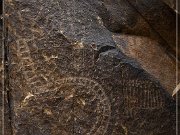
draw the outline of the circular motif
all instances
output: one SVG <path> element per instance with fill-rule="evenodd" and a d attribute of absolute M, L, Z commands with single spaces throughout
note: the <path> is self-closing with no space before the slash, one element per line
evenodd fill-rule
<path fill-rule="evenodd" d="M 36 121 L 42 130 L 45 125 L 44 120 L 50 121 L 48 127 L 54 129 L 56 125 L 56 132 L 67 134 L 91 135 L 97 134 L 102 135 L 106 132 L 109 121 L 110 113 L 111 115 L 111 110 L 110 103 L 101 86 L 96 82 L 92 80 L 85 78 L 80 78 L 74 77 L 68 78 L 61 79 L 56 82 L 57 86 L 55 90 L 42 93 L 38 94 L 34 96 L 29 99 L 27 105 L 24 106 L 26 111 L 30 109 L 26 108 L 31 108 L 29 112 L 28 116 L 33 116 L 33 118 L 28 118 Z"/>

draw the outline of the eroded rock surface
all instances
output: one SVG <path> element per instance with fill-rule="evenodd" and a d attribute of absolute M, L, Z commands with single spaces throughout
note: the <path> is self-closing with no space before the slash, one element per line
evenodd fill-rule
<path fill-rule="evenodd" d="M 6 69 L 4 64 L 5 58 L 5 53 L 3 39 L 3 29 L 2 12 L 2 1 L 0 1 L 0 18 L 1 16 L 0 21 L 0 134 L 3 135 L 10 135 L 12 130 L 11 127 L 10 117 L 10 113 L 8 112 L 10 112 L 8 103 L 8 99 L 7 88 L 6 90 L 7 85 L 4 85 L 7 83 L 6 74 L 5 76 L 6 72 L 5 69 Z"/>
<path fill-rule="evenodd" d="M 171 94 L 172 94 L 176 86 L 176 61 L 170 58 L 168 54 L 164 52 L 164 51 L 157 41 L 156 43 L 153 39 L 152 41 L 152 39 L 140 36 L 125 35 L 119 34 L 114 34 L 113 36 L 115 43 L 116 41 L 117 46 L 123 53 L 132 58 L 136 60 L 142 67 L 144 69 L 149 73 L 156 77 L 161 83 L 164 88 Z"/>
<path fill-rule="evenodd" d="M 73 0 L 43 0 L 39 1 L 35 0 L 7 0 L 6 7 L 8 22 L 8 35 L 9 57 L 10 61 L 9 68 L 9 86 L 11 90 L 12 100 L 12 114 L 11 112 L 13 131 L 13 135 L 128 135 L 171 135 L 175 134 L 175 103 L 173 99 L 154 77 L 153 77 L 140 67 L 139 64 L 126 56 L 122 52 L 118 50 L 111 33 L 103 23 L 103 18 L 93 5 L 99 6 L 105 2 L 99 1 L 95 2 L 91 1 Z"/>

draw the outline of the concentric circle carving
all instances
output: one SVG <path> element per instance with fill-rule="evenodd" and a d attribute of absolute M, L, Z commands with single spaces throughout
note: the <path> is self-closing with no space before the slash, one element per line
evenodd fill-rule
<path fill-rule="evenodd" d="M 46 120 L 51 122 L 48 123 L 55 123 L 56 127 L 59 127 L 58 130 L 59 133 L 70 134 L 95 135 L 93 134 L 103 135 L 106 131 L 108 126 L 111 110 L 110 103 L 102 87 L 95 81 L 85 78 L 73 77 L 75 78 L 69 77 L 71 78 L 66 78 L 58 80 L 56 84 L 59 86 L 55 90 L 37 94 L 30 98 L 26 106 L 24 106 L 31 114 L 30 115 L 37 117 L 36 121 L 39 123 L 40 127 L 43 127 L 45 123 L 42 121 Z M 40 106 L 40 108 L 37 107 Z M 31 111 L 28 110 L 31 109 Z"/>

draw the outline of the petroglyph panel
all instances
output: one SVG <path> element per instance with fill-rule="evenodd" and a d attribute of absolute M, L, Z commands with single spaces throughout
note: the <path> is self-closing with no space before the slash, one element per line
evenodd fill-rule
<path fill-rule="evenodd" d="M 56 134 L 62 134 L 60 133 L 72 135 L 77 134 L 91 135 L 96 134 L 103 135 L 106 131 L 109 123 L 109 119 L 111 112 L 111 108 L 110 103 L 108 98 L 105 94 L 103 89 L 97 82 L 90 80 L 86 78 L 80 78 L 76 77 L 72 78 L 66 78 L 58 80 L 59 86 L 55 90 L 51 91 L 28 96 L 23 102 L 19 114 L 20 114 L 17 120 L 22 123 L 27 121 L 22 121 L 27 119 L 30 121 L 25 125 L 19 125 L 20 129 L 18 130 L 17 134 L 21 134 L 25 127 L 32 127 L 32 125 L 28 125 L 33 121 L 41 127 L 45 127 L 42 129 L 38 127 L 34 133 L 36 134 L 41 132 L 43 134 L 53 134 L 53 132 L 56 132 Z M 46 131 L 45 126 L 49 126 L 49 131 Z M 51 125 L 50 121 L 50 118 L 52 123 L 56 123 L 56 125 Z M 59 127 L 55 131 L 52 129 L 56 127 Z"/>
<path fill-rule="evenodd" d="M 116 47 L 112 37 L 112 33 L 100 22 L 102 18 L 94 7 L 93 3 L 102 5 L 102 0 L 97 3 L 91 1 L 63 0 L 32 1 L 26 0 L 14 0 L 6 2 L 8 27 L 9 65 L 9 87 L 11 91 L 13 104 L 11 104 L 12 108 L 12 123 L 14 135 L 118 135 L 122 134 L 149 135 L 167 135 L 175 133 L 175 104 L 172 98 L 162 87 L 157 80 L 141 68 L 138 63 L 126 56 L 120 51 Z"/>

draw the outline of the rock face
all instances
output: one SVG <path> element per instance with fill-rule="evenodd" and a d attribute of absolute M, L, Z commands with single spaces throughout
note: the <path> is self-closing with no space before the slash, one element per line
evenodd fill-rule
<path fill-rule="evenodd" d="M 114 33 L 113 38 L 117 45 L 118 50 L 119 49 L 125 54 L 129 57 L 134 58 L 142 67 L 145 70 L 149 73 L 154 76 L 160 81 L 162 86 L 171 94 L 173 93 L 171 92 L 175 89 L 176 83 L 176 61 L 170 58 L 168 54 L 164 52 L 158 42 L 149 38 L 140 36 L 125 35 L 119 34 L 115 34 Z"/>
<path fill-rule="evenodd" d="M 10 135 L 11 133 L 11 128 L 10 117 L 10 113 L 9 113 L 10 111 L 8 103 L 8 91 L 6 87 L 8 85 L 4 85 L 7 83 L 7 79 L 5 73 L 6 75 L 6 71 L 5 71 L 7 68 L 6 69 L 4 64 L 5 58 L 5 52 L 3 40 L 3 22 L 1 17 L 0 20 L 0 134 L 3 135 Z M 0 1 L 0 16 L 2 16 L 2 1 Z"/>
<path fill-rule="evenodd" d="M 9 78 L 9 88 L 11 91 L 12 98 L 10 103 L 12 108 L 11 116 L 11 120 L 13 135 L 153 135 L 171 135 L 175 134 L 175 102 L 168 93 L 154 77 L 149 74 L 135 61 L 128 57 L 117 47 L 117 43 L 114 41 L 113 34 L 109 29 L 111 24 L 106 23 L 108 16 L 106 6 L 111 1 L 75 0 L 6 0 L 6 7 L 8 27 L 9 65 L 8 64 Z M 123 29 L 123 23 L 129 23 L 127 16 L 121 19 L 121 29 Z M 122 7 L 129 8 L 125 3 Z M 113 1 L 116 7 L 118 1 Z M 128 10 L 121 15 L 127 15 Z M 132 21 L 129 26 L 134 25 Z M 109 14 L 110 19 L 112 14 Z"/>
<path fill-rule="evenodd" d="M 179 11 L 180 7 L 180 3 L 178 1 L 178 5 L 177 5 L 177 1 L 175 0 L 163 0 L 165 3 L 177 12 L 177 7 L 178 7 L 178 9 Z M 178 13 L 180 12 L 178 11 Z"/>
<path fill-rule="evenodd" d="M 0 77 L 1 75 L 0 79 L 1 83 L 0 81 L 0 93 L 1 91 L 0 96 L 1 100 L 3 96 L 2 95 L 2 88 L 3 88 L 2 84 L 3 76 L 2 78 L 3 71 L 2 58 L 2 52 L 3 48 L 1 47 L 0 50 L 0 55 L 1 53 L 0 58 L 1 63 L 0 68 Z M 2 115 L 3 115 L 1 111 L 0 113 L 0 118 L 1 116 L 0 123 L 0 128 L 1 130 L 3 125 L 2 124 L 3 119 L 2 121 Z M 0 110 L 2 110 L 2 105 L 3 107 L 2 99 L 0 102 Z M 0 32 L 1 36 L 0 36 L 2 40 L 2 27 Z M 1 135 L 3 133 L 1 132 L 0 132 Z M 1 45 L 2 46 L 2 44 L 0 44 Z"/>

